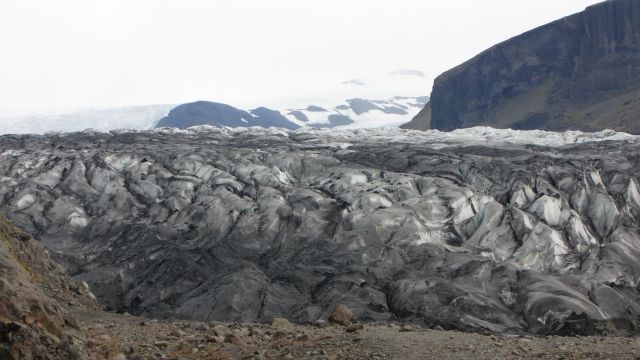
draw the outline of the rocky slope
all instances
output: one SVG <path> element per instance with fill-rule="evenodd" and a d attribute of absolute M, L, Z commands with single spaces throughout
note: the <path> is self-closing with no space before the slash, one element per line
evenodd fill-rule
<path fill-rule="evenodd" d="M 499 128 L 565 130 L 590 130 L 612 129 L 640 134 L 640 58 L 640 2 L 633 0 L 611 0 L 589 7 L 584 11 L 533 30 L 491 48 L 463 64 L 441 75 L 435 80 L 430 104 L 404 128 L 449 130 L 480 125 L 487 125 Z"/>
<path fill-rule="evenodd" d="M 150 316 L 205 320 L 269 321 L 276 316 L 303 323 L 326 319 L 337 302 L 345 303 L 364 321 L 400 320 L 452 329 L 505 332 L 594 333 L 634 332 L 639 309 L 640 247 L 640 190 L 638 186 L 640 146 L 636 137 L 608 132 L 599 134 L 523 132 L 476 129 L 471 132 L 415 132 L 391 129 L 370 131 L 236 129 L 232 131 L 203 127 L 182 131 L 174 130 L 0 137 L 0 208 L 22 227 L 35 234 L 77 279 L 88 282 L 101 303 L 112 309 Z"/>
<path fill-rule="evenodd" d="M 89 354 L 85 351 L 86 336 L 72 313 L 79 309 L 97 309 L 95 299 L 86 286 L 70 278 L 50 259 L 49 254 L 41 244 L 0 216 L 0 359 L 87 359 Z"/>

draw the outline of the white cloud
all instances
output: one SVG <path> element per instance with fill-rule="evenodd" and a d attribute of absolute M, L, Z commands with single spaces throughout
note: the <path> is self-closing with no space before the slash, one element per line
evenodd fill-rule
<path fill-rule="evenodd" d="M 396 69 L 416 69 L 426 73 L 421 85 L 408 87 L 406 91 L 428 95 L 432 79 L 440 73 L 462 62 L 491 45 L 546 22 L 577 11 L 597 1 L 587 0 L 555 1 L 453 0 L 449 1 L 401 0 L 334 0 L 312 1 L 290 0 L 245 0 L 223 1 L 198 0 L 8 0 L 0 3 L 0 80 L 0 109 L 39 108 L 177 103 L 199 99 L 206 99 L 248 106 L 295 97 L 300 98 L 334 93 L 344 79 L 363 78 L 388 73 Z"/>
<path fill-rule="evenodd" d="M 344 81 L 341 83 L 348 85 L 352 85 L 363 86 L 367 85 L 364 79 L 353 79 L 351 80 Z"/>
<path fill-rule="evenodd" d="M 410 76 L 425 77 L 425 76 L 424 72 L 420 70 L 410 69 L 400 69 L 402 70 L 398 70 L 391 72 L 391 75 L 400 76 Z"/>

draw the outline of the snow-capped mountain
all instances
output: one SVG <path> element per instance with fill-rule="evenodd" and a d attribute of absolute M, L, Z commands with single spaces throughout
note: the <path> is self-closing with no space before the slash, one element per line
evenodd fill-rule
<path fill-rule="evenodd" d="M 337 127 L 354 128 L 396 127 L 408 121 L 422 109 L 428 101 L 428 97 L 394 97 L 386 100 L 371 100 L 359 98 L 349 99 L 340 104 L 335 104 L 330 106 L 313 104 L 302 108 L 295 108 L 291 107 L 278 110 L 261 107 L 251 110 L 241 110 L 226 104 L 204 101 L 200 101 L 181 105 L 171 110 L 169 114 L 157 123 L 156 127 L 172 127 L 184 129 L 192 126 L 207 125 L 224 128 L 249 127 L 253 126 L 266 127 L 277 127 L 294 130 L 300 127 L 321 128 L 333 128 Z"/>
<path fill-rule="evenodd" d="M 259 126 L 264 127 L 279 127 L 292 130 L 300 127 L 323 128 L 360 128 L 397 127 L 410 121 L 429 101 L 428 97 L 414 95 L 423 93 L 429 84 L 424 75 L 420 70 L 403 69 L 384 74 L 372 74 L 335 84 L 330 89 L 318 88 L 314 94 L 299 94 L 300 98 L 289 97 L 283 100 L 245 99 L 244 103 L 229 99 L 217 102 L 203 101 L 182 104 L 89 108 L 19 112 L 0 111 L 0 134 L 43 134 L 47 132 L 69 132 L 93 129 L 100 131 L 108 131 L 117 129 L 146 130 L 164 126 L 182 128 L 198 125 L 208 125 L 227 128 Z"/>
<path fill-rule="evenodd" d="M 179 105 L 156 105 L 129 107 L 60 110 L 51 112 L 0 114 L 0 134 L 43 134 L 49 132 L 71 132 L 89 129 L 104 131 L 119 129 L 146 130 L 158 127 L 167 127 L 186 128 L 199 125 L 208 125 L 225 128 L 248 127 L 254 126 L 265 127 L 277 127 L 293 130 L 301 127 L 320 128 L 332 128 L 336 127 L 355 128 L 396 127 L 411 120 L 428 102 L 428 97 L 403 97 L 398 96 L 385 99 L 376 99 L 352 98 L 342 102 L 318 101 L 305 106 L 291 106 L 283 105 L 279 108 L 258 107 L 250 110 L 242 110 L 226 104 L 204 101 L 200 101 Z"/>
<path fill-rule="evenodd" d="M 425 96 L 421 97 L 401 97 L 397 96 L 389 99 L 371 100 L 360 98 L 347 99 L 344 103 L 326 107 L 313 105 L 300 109 L 288 109 L 280 110 L 288 119 L 302 126 L 321 128 L 331 128 L 335 127 L 358 128 L 395 127 L 403 124 L 405 120 L 414 116 L 428 103 L 429 98 Z"/>

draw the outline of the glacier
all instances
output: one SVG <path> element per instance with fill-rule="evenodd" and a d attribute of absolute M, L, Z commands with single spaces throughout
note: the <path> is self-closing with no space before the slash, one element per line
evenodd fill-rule
<path fill-rule="evenodd" d="M 364 322 L 397 320 L 468 331 L 591 334 L 637 329 L 636 320 L 640 314 L 640 187 L 640 137 L 612 131 L 594 133 L 499 130 L 483 127 L 444 132 L 394 129 L 332 129 L 220 128 L 200 126 L 187 129 L 124 130 L 0 136 L 0 209 L 19 226 L 34 234 L 76 278 L 87 282 L 102 304 L 110 309 L 161 318 L 244 321 L 269 321 L 274 317 L 286 317 L 304 324 L 327 318 L 335 303 L 347 304 Z"/>
<path fill-rule="evenodd" d="M 176 105 L 166 104 L 164 105 L 153 105 L 122 107 L 85 108 L 13 112 L 0 113 L 0 134 L 43 134 L 49 132 L 65 132 L 82 131 L 88 129 L 94 129 L 100 131 L 108 131 L 118 129 L 143 130 L 153 128 L 160 119 L 168 114 Z"/>

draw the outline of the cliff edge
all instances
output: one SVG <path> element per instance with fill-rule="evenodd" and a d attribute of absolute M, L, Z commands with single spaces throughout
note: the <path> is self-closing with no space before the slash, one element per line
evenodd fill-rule
<path fill-rule="evenodd" d="M 430 103 L 412 122 L 405 124 L 404 128 L 424 130 L 431 128 L 445 131 L 481 125 L 486 125 L 498 128 L 596 131 L 604 128 L 640 134 L 640 0 L 611 0 L 589 7 L 584 11 L 540 27 L 497 45 L 441 75 L 435 80 Z"/>

